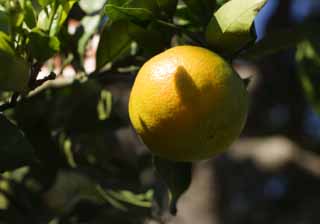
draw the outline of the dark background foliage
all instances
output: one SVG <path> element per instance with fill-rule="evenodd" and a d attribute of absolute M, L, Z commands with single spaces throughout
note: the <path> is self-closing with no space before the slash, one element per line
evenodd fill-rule
<path fill-rule="evenodd" d="M 320 198 L 320 168 L 319 145 L 320 138 L 319 99 L 319 18 L 320 4 L 315 0 L 269 0 L 255 19 L 256 41 L 230 49 L 222 33 L 222 50 L 207 43 L 204 32 L 214 13 L 225 1 L 197 0 L 173 1 L 119 0 L 82 0 L 78 1 L 66 0 L 0 0 L 0 31 L 11 38 L 14 51 L 30 65 L 31 71 L 28 93 L 15 91 L 1 91 L 0 136 L 0 223 L 92 223 L 133 224 L 138 223 L 261 224 L 267 223 L 296 224 L 317 224 L 320 220 L 318 209 Z M 251 98 L 250 111 L 245 129 L 242 135 L 227 152 L 213 159 L 193 164 L 191 184 L 185 194 L 180 195 L 189 185 L 190 164 L 176 164 L 160 160 L 156 171 L 149 151 L 136 135 L 130 124 L 127 110 L 128 96 L 138 69 L 147 59 L 171 46 L 181 44 L 190 44 L 203 46 L 217 51 L 231 61 L 242 78 L 250 78 L 248 88 Z M 179 197 L 176 216 L 171 215 L 167 186 L 171 188 L 173 201 Z M 92 63 L 96 61 L 97 69 Z M 171 205 L 171 213 L 175 204 Z"/>

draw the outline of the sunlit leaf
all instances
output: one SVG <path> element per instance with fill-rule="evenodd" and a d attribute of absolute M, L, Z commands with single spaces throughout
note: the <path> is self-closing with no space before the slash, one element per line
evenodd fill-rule
<path fill-rule="evenodd" d="M 34 9 L 31 1 L 26 1 L 24 9 L 25 13 L 24 17 L 24 21 L 29 28 L 31 29 L 35 27 L 37 23 L 36 18 L 36 14 L 35 9 Z"/>
<path fill-rule="evenodd" d="M 261 9 L 266 4 L 267 0 L 230 0 L 219 8 L 214 14 L 210 22 L 207 27 L 206 33 L 206 37 L 208 42 L 211 47 L 221 52 L 231 54 L 237 51 L 249 43 L 255 40 L 255 34 L 252 29 L 254 20 L 256 16 Z"/>
<path fill-rule="evenodd" d="M 169 18 L 173 16 L 176 10 L 177 6 L 178 0 L 157 0 L 157 2 L 159 6 L 160 9 L 164 11 Z"/>
<path fill-rule="evenodd" d="M 57 0 L 38 0 L 38 2 L 41 6 L 45 6 Z"/>
<path fill-rule="evenodd" d="M 10 32 L 9 31 L 9 19 L 8 14 L 2 11 L 0 11 L 0 31 L 2 31 L 6 33 Z"/>
<path fill-rule="evenodd" d="M 7 193 L 9 193 L 10 189 L 10 185 L 8 180 L 4 179 L 1 178 L 1 175 L 0 177 L 0 213 L 2 209 L 3 210 L 9 209 L 8 208 L 10 204 L 10 202 L 7 197 Z"/>
<path fill-rule="evenodd" d="M 99 120 L 103 120 L 107 119 L 110 115 L 111 114 L 112 102 L 112 96 L 110 92 L 106 90 L 102 90 L 100 96 L 99 103 L 98 101 L 97 108 L 98 116 Z"/>
<path fill-rule="evenodd" d="M 5 52 L 9 55 L 15 55 L 15 54 L 12 43 L 11 42 L 10 37 L 5 33 L 0 31 L 0 47 L 1 51 Z"/>
<path fill-rule="evenodd" d="M 119 191 L 109 190 L 110 195 L 116 199 L 123 202 L 140 207 L 144 207 L 149 208 L 152 206 L 153 190 L 150 190 L 143 194 L 136 194 L 130 191 L 124 190 Z"/>
<path fill-rule="evenodd" d="M 143 49 L 143 52 L 146 57 L 150 57 L 155 55 L 156 54 L 161 52 L 166 46 L 169 42 L 170 41 L 166 41 L 166 35 L 171 34 L 170 31 L 169 31 L 162 29 L 164 27 L 160 27 L 155 23 L 152 22 L 148 24 L 150 25 L 143 27 L 130 22 L 128 25 L 128 32 L 130 37 L 138 43 L 139 48 Z"/>
<path fill-rule="evenodd" d="M 121 20 L 127 20 L 140 24 L 144 24 L 149 21 L 153 18 L 157 16 L 157 14 L 159 11 L 159 6 L 156 0 L 135 0 L 133 1 L 129 0 L 125 1 L 121 0 L 109 0 L 106 5 L 105 7 L 105 11 L 107 15 L 112 21 Z"/>
<path fill-rule="evenodd" d="M 105 11 L 107 15 L 110 19 L 114 21 L 124 19 L 131 20 L 136 22 L 140 22 L 153 19 L 152 18 L 152 13 L 150 10 L 143 8 L 137 8 L 121 7 L 109 4 L 108 3 L 105 7 Z"/>

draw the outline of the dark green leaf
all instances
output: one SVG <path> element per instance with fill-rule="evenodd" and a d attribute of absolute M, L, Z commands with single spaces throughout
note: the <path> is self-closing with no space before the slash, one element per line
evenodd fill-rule
<path fill-rule="evenodd" d="M 154 165 L 157 172 L 160 177 L 167 185 L 171 193 L 171 198 L 170 207 L 171 213 L 175 215 L 177 211 L 176 205 L 177 201 L 182 194 L 187 190 L 191 182 L 191 172 L 192 164 L 189 162 L 175 162 L 163 159 L 159 157 L 155 156 L 154 155 L 153 161 L 154 159 Z"/>
<path fill-rule="evenodd" d="M 60 47 L 60 42 L 57 37 L 51 37 L 44 33 L 44 32 L 37 30 L 35 30 L 29 34 L 29 41 L 28 46 L 29 54 L 33 57 L 37 59 L 38 61 L 43 62 L 52 56 L 59 51 Z"/>
<path fill-rule="evenodd" d="M 160 9 L 165 12 L 165 13 L 169 18 L 173 16 L 176 10 L 177 6 L 178 0 L 157 0 L 157 2 L 159 6 Z"/>
<path fill-rule="evenodd" d="M 43 31 L 44 31 L 50 34 L 50 36 L 55 36 L 60 30 L 74 4 L 78 0 L 61 0 L 59 5 L 54 3 L 54 2 L 46 6 L 47 7 L 39 12 L 37 27 Z"/>
<path fill-rule="evenodd" d="M 24 21 L 30 29 L 31 29 L 35 27 L 37 22 L 36 21 L 36 13 L 33 7 L 32 2 L 28 1 L 27 0 L 25 6 L 24 10 L 25 12 Z"/>
<path fill-rule="evenodd" d="M 2 68 L 0 71 L 0 90 L 9 91 L 18 91 L 22 92 L 27 91 L 28 88 L 29 74 L 30 67 L 26 60 L 16 56 L 11 44 L 9 37 L 4 33 L 0 31 L 0 67 Z"/>
<path fill-rule="evenodd" d="M 255 35 L 252 31 L 253 22 L 257 14 L 265 4 L 268 0 L 250 0 L 246 1 L 240 0 L 230 0 L 218 9 L 214 14 L 210 22 L 207 27 L 206 34 L 206 39 L 210 46 L 218 51 L 229 54 L 232 54 L 242 48 L 255 39 Z"/>
<path fill-rule="evenodd" d="M 5 52 L 10 55 L 15 55 L 15 54 L 12 43 L 11 42 L 10 37 L 5 33 L 0 31 L 0 47 L 1 51 Z"/>
<path fill-rule="evenodd" d="M 0 11 L 0 31 L 2 31 L 6 33 L 9 33 L 9 19 L 8 14 L 2 11 Z"/>
<path fill-rule="evenodd" d="M 183 0 L 192 14 L 198 22 L 204 25 L 207 25 L 212 15 L 212 13 L 215 7 L 215 0 Z"/>
<path fill-rule="evenodd" d="M 121 20 L 116 22 L 108 23 L 106 24 L 102 32 L 97 52 L 97 69 L 103 68 L 102 67 L 106 64 L 114 60 L 120 55 L 127 50 L 130 45 L 133 39 L 129 36 L 128 31 L 128 22 L 126 21 Z"/>
<path fill-rule="evenodd" d="M 150 208 L 152 204 L 153 192 L 154 191 L 150 190 L 143 194 L 136 194 L 132 192 L 127 190 L 123 190 L 119 191 L 109 190 L 108 192 L 110 195 L 112 197 L 119 201 L 126 202 L 126 203 L 140 207 L 143 207 Z"/>
<path fill-rule="evenodd" d="M 166 44 L 166 34 L 170 35 L 170 31 L 166 30 L 165 30 L 161 27 L 157 26 L 157 23 L 155 23 L 151 22 L 148 26 L 144 27 L 142 27 L 133 23 L 128 23 L 128 30 L 129 36 L 139 44 L 139 48 L 143 49 L 143 53 L 146 57 L 150 57 L 161 51 L 165 48 Z"/>
<path fill-rule="evenodd" d="M 1 152 L 0 161 L 0 172 L 7 170 L 15 169 L 16 168 L 25 165 L 29 163 L 33 160 L 33 151 L 32 147 L 23 134 L 19 129 L 4 117 L 4 116 L 0 114 L 0 128 L 1 132 L 0 139 L 0 154 Z"/>
<path fill-rule="evenodd" d="M 147 9 L 155 13 L 159 8 L 157 0 L 108 0 L 107 4 L 113 5 L 121 7 L 130 8 L 142 8 Z"/>
<path fill-rule="evenodd" d="M 105 11 L 107 15 L 110 19 L 114 21 L 123 19 L 130 20 L 136 22 L 141 22 L 149 20 L 151 20 L 153 15 L 151 11 L 147 9 L 143 8 L 137 8 L 121 7 L 109 4 L 108 3 L 105 7 Z"/>

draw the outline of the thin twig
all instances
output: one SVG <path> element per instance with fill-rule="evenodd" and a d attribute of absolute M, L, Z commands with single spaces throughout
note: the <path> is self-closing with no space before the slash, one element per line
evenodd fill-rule
<path fill-rule="evenodd" d="M 44 78 L 39 80 L 35 80 L 30 86 L 31 90 L 32 90 L 40 86 L 45 82 L 50 80 L 54 80 L 56 78 L 56 74 L 53 72 L 52 71 L 49 75 Z"/>

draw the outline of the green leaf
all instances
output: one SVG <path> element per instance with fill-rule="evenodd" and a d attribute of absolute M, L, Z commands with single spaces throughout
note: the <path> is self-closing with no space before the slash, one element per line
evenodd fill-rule
<path fill-rule="evenodd" d="M 206 32 L 206 39 L 210 46 L 216 50 L 224 53 L 231 54 L 239 50 L 245 46 L 249 43 L 255 40 L 255 33 L 252 32 L 253 23 L 256 16 L 261 9 L 266 4 L 267 0 L 230 0 L 217 10 L 214 14 L 210 22 L 207 27 Z"/>
<path fill-rule="evenodd" d="M 155 156 L 153 158 L 154 166 L 157 172 L 160 177 L 166 184 L 169 189 L 171 196 L 170 209 L 171 213 L 175 215 L 177 211 L 176 204 L 180 196 L 187 190 L 190 185 L 191 181 L 191 172 L 192 164 L 189 162 L 177 162 L 171 161 Z"/>
<path fill-rule="evenodd" d="M 213 0 L 183 0 L 192 14 L 195 20 L 199 23 L 205 25 L 207 25 L 210 20 L 213 11 L 215 7 L 215 1 Z"/>
<path fill-rule="evenodd" d="M 151 20 L 153 16 L 152 12 L 150 10 L 143 8 L 135 8 L 121 7 L 109 4 L 108 3 L 105 7 L 105 12 L 111 20 L 116 21 L 125 19 L 140 23 L 141 22 L 149 20 Z"/>
<path fill-rule="evenodd" d="M 2 68 L 0 71 L 0 90 L 7 91 L 16 91 L 23 92 L 28 90 L 29 74 L 30 67 L 28 63 L 23 59 L 16 56 L 11 44 L 8 36 L 4 33 L 0 31 L 0 68 Z"/>
<path fill-rule="evenodd" d="M 174 14 L 176 10 L 178 2 L 178 0 L 157 0 L 157 2 L 159 6 L 160 9 L 165 12 L 168 17 L 171 18 Z"/>
<path fill-rule="evenodd" d="M 124 211 L 128 211 L 127 207 L 120 202 L 118 200 L 111 196 L 109 192 L 105 190 L 99 185 L 97 185 L 95 189 L 96 189 L 97 194 L 105 201 L 114 207 L 120 210 Z"/>
<path fill-rule="evenodd" d="M 320 114 L 320 78 L 319 74 L 320 66 L 320 60 L 319 47 L 309 41 L 303 41 L 297 46 L 296 57 L 298 71 L 301 82 L 307 97 L 307 98 L 317 113 Z"/>
<path fill-rule="evenodd" d="M 99 120 L 105 120 L 109 117 L 111 113 L 112 103 L 112 94 L 108 91 L 103 89 L 100 94 L 100 98 L 98 104 L 97 103 L 97 108 L 98 116 Z"/>
<path fill-rule="evenodd" d="M 41 10 L 38 16 L 37 25 L 37 27 L 43 31 L 48 33 L 51 36 L 55 36 L 60 30 L 74 4 L 78 0 L 60 0 L 58 5 L 55 1 L 48 5 L 47 5 L 45 9 Z"/>
<path fill-rule="evenodd" d="M 36 18 L 36 13 L 34 9 L 31 1 L 26 1 L 25 7 L 24 10 L 25 12 L 24 21 L 29 28 L 31 29 L 35 27 L 37 23 Z"/>
<path fill-rule="evenodd" d="M 29 55 L 30 55 L 35 58 L 40 62 L 44 62 L 46 60 L 51 57 L 60 50 L 60 42 L 58 38 L 56 37 L 51 37 L 39 30 L 33 30 L 29 35 L 29 40 L 28 47 Z"/>
<path fill-rule="evenodd" d="M 153 13 L 157 13 L 156 12 L 159 8 L 157 0 L 108 0 L 107 4 L 123 7 L 132 8 L 142 8 L 147 9 L 153 12 Z"/>
<path fill-rule="evenodd" d="M 79 3 L 80 8 L 85 12 L 89 14 L 92 13 L 96 12 L 102 9 L 106 1 L 107 0 L 80 0 Z"/>
<path fill-rule="evenodd" d="M 38 0 L 39 5 L 43 7 L 54 2 L 55 1 L 57 0 Z"/>
<path fill-rule="evenodd" d="M 147 57 L 149 57 L 153 56 L 161 51 L 166 47 L 169 42 L 170 41 L 166 41 L 166 34 L 171 34 L 169 30 L 164 30 L 163 27 L 160 27 L 156 24 L 158 23 L 150 22 L 148 26 L 144 27 L 142 27 L 133 23 L 128 23 L 128 32 L 130 37 L 138 43 L 139 47 L 139 48 L 143 49 L 143 55 Z"/>
<path fill-rule="evenodd" d="M 0 67 L 2 68 L 0 72 L 0 90 L 7 91 L 15 91 L 23 93 L 27 91 L 28 91 L 29 73 L 30 68 L 29 64 L 25 60 L 8 54 L 0 50 Z"/>
<path fill-rule="evenodd" d="M 33 160 L 33 148 L 24 136 L 22 132 L 2 115 L 0 113 L 0 128 L 1 132 L 0 139 L 0 154 L 1 152 L 0 161 L 0 172 L 17 168 L 25 165 L 29 163 Z"/>
<path fill-rule="evenodd" d="M 128 31 L 128 23 L 127 21 L 119 20 L 121 21 L 111 22 L 107 23 L 104 28 L 102 32 L 97 52 L 97 69 L 101 69 L 105 64 L 114 60 L 127 50 L 130 45 L 133 39 L 129 36 Z"/>
<path fill-rule="evenodd" d="M 2 31 L 6 33 L 9 33 L 9 19 L 8 14 L 2 11 L 0 11 L 0 31 Z"/>

